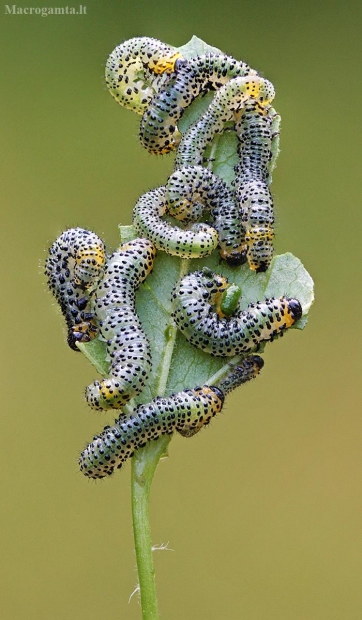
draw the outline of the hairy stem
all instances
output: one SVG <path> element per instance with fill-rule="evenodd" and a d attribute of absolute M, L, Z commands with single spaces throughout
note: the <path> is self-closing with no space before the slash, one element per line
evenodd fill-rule
<path fill-rule="evenodd" d="M 138 450 L 132 460 L 132 506 L 133 526 L 140 592 L 142 615 L 143 620 L 158 620 L 159 618 L 156 592 L 155 575 L 152 552 L 152 546 L 149 513 L 149 498 L 151 485 L 154 473 L 160 458 L 164 453 L 170 437 L 166 436 L 155 442 L 151 442 L 142 450 Z"/>
<path fill-rule="evenodd" d="M 136 451 L 132 459 L 131 485 L 133 526 L 142 612 L 142 620 L 159 620 L 156 590 L 155 573 L 152 552 L 152 544 L 149 514 L 149 503 L 151 486 L 155 470 L 161 457 L 167 453 L 167 448 L 172 436 L 166 435 L 155 441 L 150 442 L 143 448 Z M 155 396 L 164 395 L 166 389 L 177 333 L 176 328 L 172 323 L 169 327 L 168 340 L 164 353 Z M 179 277 L 181 278 L 188 272 L 189 260 L 181 260 Z"/>

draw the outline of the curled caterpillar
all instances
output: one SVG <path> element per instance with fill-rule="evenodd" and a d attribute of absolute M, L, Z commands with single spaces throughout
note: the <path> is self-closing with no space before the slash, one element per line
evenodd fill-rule
<path fill-rule="evenodd" d="M 261 343 L 265 341 L 271 341 L 293 325 L 302 315 L 302 307 L 298 300 L 285 297 L 267 299 L 263 302 L 249 304 L 246 310 L 236 312 L 234 316 L 222 318 L 213 309 L 216 295 L 224 289 L 227 278 L 204 269 L 187 275 L 177 284 L 172 293 L 173 311 L 172 315 L 177 326 L 191 344 L 214 356 L 232 356 L 256 351 Z"/>
<path fill-rule="evenodd" d="M 123 106 L 134 111 L 139 114 L 143 114 L 155 94 L 165 81 L 174 70 L 176 61 L 181 58 L 181 54 L 175 49 L 155 39 L 146 37 L 137 37 L 126 41 L 116 47 L 107 59 L 105 74 L 106 84 L 113 97 Z"/>
<path fill-rule="evenodd" d="M 204 93 L 210 90 L 216 90 L 233 78 L 250 75 L 257 75 L 257 72 L 252 69 L 245 63 L 223 54 L 207 54 L 183 61 L 176 60 L 176 76 L 167 82 L 152 99 L 141 121 L 140 138 L 143 145 L 148 151 L 154 154 L 166 153 L 176 148 L 181 136 L 176 126 L 184 111 L 200 93 Z"/>
<path fill-rule="evenodd" d="M 202 165 L 205 147 L 211 142 L 216 134 L 222 132 L 227 121 L 234 120 L 237 114 L 250 99 L 257 99 L 261 108 L 267 105 L 274 99 L 275 93 L 273 85 L 269 81 L 257 76 L 249 76 L 245 77 L 238 77 L 231 80 L 217 91 L 212 102 L 199 120 L 191 126 L 182 139 L 179 145 L 174 167 L 179 168 L 191 165 Z"/>
<path fill-rule="evenodd" d="M 151 369 L 151 355 L 148 341 L 135 310 L 135 292 L 153 268 L 155 249 L 152 243 L 146 239 L 138 239 L 125 244 L 111 256 L 105 268 L 103 280 L 97 290 L 94 312 L 100 327 L 100 334 L 107 343 L 107 355 L 111 362 L 110 371 L 110 377 L 89 385 L 86 390 L 86 398 L 88 403 L 92 408 L 100 410 L 111 408 L 119 408 L 142 390 Z"/>
<path fill-rule="evenodd" d="M 113 426 L 107 426 L 99 436 L 94 437 L 93 442 L 88 445 L 82 453 L 79 460 L 80 470 L 87 476 L 91 478 L 102 478 L 113 473 L 116 468 L 120 469 L 125 461 L 131 457 L 136 449 L 143 447 L 148 442 L 166 434 L 172 434 L 175 430 L 185 437 L 189 437 L 195 434 L 204 426 L 208 424 L 215 415 L 221 411 L 224 403 L 225 395 L 240 385 L 256 377 L 263 365 L 263 360 L 257 356 L 251 356 L 242 362 L 239 366 L 231 368 L 228 376 L 221 382 L 220 387 L 210 386 L 197 387 L 193 389 L 187 389 L 167 397 L 157 397 L 147 404 L 137 406 L 132 415 L 128 419 L 123 415 L 117 420 Z"/>
<path fill-rule="evenodd" d="M 274 109 L 270 106 L 263 108 L 256 100 L 247 104 L 236 127 L 239 138 L 239 162 L 235 168 L 236 174 L 235 186 L 241 214 L 241 220 L 245 228 L 245 241 L 247 249 L 247 258 L 250 268 L 258 272 L 265 272 L 269 266 L 273 256 L 274 220 L 273 200 L 269 187 L 271 179 L 271 170 L 274 166 L 279 144 L 273 144 L 279 133 L 279 118 Z"/>
<path fill-rule="evenodd" d="M 49 287 L 59 304 L 66 321 L 68 329 L 68 335 L 67 342 L 73 350 L 78 351 L 77 342 L 87 342 L 94 338 L 97 332 L 97 328 L 90 305 L 90 289 L 98 283 L 102 276 L 106 257 L 105 247 L 101 239 L 93 232 L 80 228 L 72 228 L 63 232 L 50 247 L 48 256 L 45 265 L 45 274 L 47 278 Z"/>
<path fill-rule="evenodd" d="M 220 318 L 224 318 L 226 316 L 230 316 L 235 312 L 238 307 L 239 301 L 241 294 L 241 290 L 237 285 L 229 284 L 227 277 L 220 275 L 216 277 L 213 271 L 207 267 L 204 267 L 202 271 L 203 275 L 211 281 L 213 281 L 212 287 L 209 287 L 209 290 L 207 294 L 210 306 L 214 307 L 215 311 Z M 205 298 L 206 293 L 202 294 Z"/>
<path fill-rule="evenodd" d="M 161 218 L 166 213 L 166 191 L 164 186 L 163 186 L 143 194 L 134 207 L 133 216 L 133 223 L 138 233 L 145 236 L 152 241 L 158 250 L 163 250 L 172 255 L 178 256 L 182 258 L 195 258 L 209 255 L 217 247 L 218 241 L 218 235 L 215 229 L 205 224 L 195 224 L 188 230 L 184 230 L 173 226 Z"/>
<path fill-rule="evenodd" d="M 246 258 L 244 239 L 244 229 L 240 219 L 239 208 L 232 190 L 228 188 L 224 181 L 207 169 L 200 166 L 189 166 L 176 170 L 169 178 L 166 185 L 167 212 L 179 220 L 187 222 L 199 219 L 205 211 L 211 212 L 213 228 L 217 231 L 221 257 L 231 265 L 239 265 L 245 262 Z"/>

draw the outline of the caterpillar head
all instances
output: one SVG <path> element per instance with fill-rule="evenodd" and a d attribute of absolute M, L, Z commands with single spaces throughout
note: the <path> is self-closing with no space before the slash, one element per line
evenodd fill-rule
<path fill-rule="evenodd" d="M 287 300 L 288 304 L 288 308 L 291 314 L 292 314 L 293 322 L 297 322 L 302 316 L 303 312 L 302 307 L 300 303 L 297 299 L 292 298 L 288 298 Z"/>
<path fill-rule="evenodd" d="M 227 264 L 231 267 L 235 267 L 240 266 L 246 263 L 247 259 L 247 248 L 242 248 L 244 249 L 232 250 L 231 252 L 227 252 L 224 250 L 220 250 L 220 255 L 222 259 L 226 261 Z"/>

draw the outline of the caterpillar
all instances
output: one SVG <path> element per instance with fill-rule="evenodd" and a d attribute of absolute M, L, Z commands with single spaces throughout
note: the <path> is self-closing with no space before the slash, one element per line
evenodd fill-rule
<path fill-rule="evenodd" d="M 256 377 L 263 365 L 263 360 L 257 356 L 251 356 L 242 361 L 239 366 L 231 368 L 225 379 L 220 383 L 220 387 L 206 385 L 192 389 L 186 389 L 167 397 L 157 397 L 149 403 L 137 406 L 132 415 L 128 418 L 122 414 L 113 426 L 106 426 L 100 436 L 95 436 L 93 440 L 82 452 L 79 460 L 80 470 L 89 478 L 102 478 L 113 473 L 114 469 L 120 469 L 125 461 L 133 455 L 134 451 L 165 434 L 171 434 L 175 431 L 186 437 L 194 435 L 204 426 L 208 424 L 214 416 L 222 410 L 226 394 L 240 385 Z"/>
<path fill-rule="evenodd" d="M 252 303 L 243 311 L 239 310 L 233 316 L 222 318 L 213 309 L 214 298 L 227 282 L 227 279 L 206 269 L 188 274 L 172 290 L 173 317 L 177 326 L 191 344 L 214 356 L 231 356 L 248 353 L 258 350 L 260 344 L 265 341 L 271 341 L 293 325 L 302 315 L 302 307 L 298 300 L 284 296 L 277 299 L 267 299 L 263 302 Z"/>
<path fill-rule="evenodd" d="M 274 220 L 273 201 L 269 186 L 271 179 L 271 171 L 274 166 L 278 150 L 278 144 L 276 140 L 279 134 L 279 117 L 271 106 L 263 108 L 256 100 L 247 104 L 236 126 L 237 133 L 239 138 L 239 162 L 235 168 L 236 176 L 235 182 L 237 199 L 240 206 L 241 220 L 245 228 L 245 241 L 247 249 L 247 258 L 250 268 L 258 272 L 265 272 L 269 266 L 273 256 Z"/>
<path fill-rule="evenodd" d="M 244 239 L 244 228 L 239 216 L 239 208 L 234 193 L 229 189 L 224 181 L 207 169 L 200 166 L 188 166 L 174 171 L 166 183 L 166 209 L 173 217 L 186 222 L 195 221 L 201 217 L 205 211 L 211 211 L 212 225 L 217 231 L 221 257 L 231 265 L 239 265 L 245 262 L 246 258 Z"/>
<path fill-rule="evenodd" d="M 239 386 L 253 378 L 255 378 L 264 365 L 264 361 L 259 355 L 250 355 L 235 366 L 230 366 L 230 369 L 225 378 L 220 382 L 218 386 L 225 396 Z"/>
<path fill-rule="evenodd" d="M 231 80 L 217 91 L 212 102 L 199 120 L 190 127 L 183 137 L 179 145 L 175 163 L 176 168 L 192 165 L 201 165 L 203 161 L 203 155 L 206 147 L 213 139 L 216 134 L 222 132 L 227 121 L 234 120 L 236 115 L 250 99 L 257 99 L 261 107 L 265 107 L 274 99 L 275 93 L 273 85 L 269 81 L 257 76 L 248 76 L 246 77 L 238 77 Z"/>
<path fill-rule="evenodd" d="M 166 191 L 164 186 L 162 186 L 143 194 L 136 204 L 133 211 L 133 223 L 138 233 L 145 236 L 153 242 L 157 249 L 163 250 L 172 255 L 178 256 L 182 258 L 195 258 L 209 255 L 217 247 L 218 239 L 217 231 L 213 228 L 205 224 L 195 224 L 188 230 L 184 230 L 173 226 L 166 221 L 162 220 L 162 216 L 166 211 Z"/>
<path fill-rule="evenodd" d="M 184 111 L 200 93 L 204 93 L 210 90 L 216 90 L 233 78 L 257 75 L 256 71 L 252 69 L 245 63 L 223 54 L 208 54 L 181 61 L 177 59 L 175 69 L 176 75 L 164 85 L 152 99 L 142 118 L 140 130 L 140 139 L 144 147 L 153 154 L 163 154 L 175 149 L 181 138 L 177 125 Z"/>
<path fill-rule="evenodd" d="M 155 39 L 146 37 L 136 37 L 122 43 L 113 50 L 106 62 L 105 75 L 106 84 L 112 96 L 123 106 L 139 114 L 143 114 L 157 91 L 165 82 L 174 71 L 176 60 L 181 66 L 181 54 L 175 49 Z"/>
<path fill-rule="evenodd" d="M 91 231 L 80 228 L 73 228 L 65 231 L 57 238 L 50 248 L 45 264 L 45 273 L 49 287 L 59 304 L 66 321 L 68 332 L 67 343 L 73 350 L 79 351 L 76 345 L 80 342 L 87 342 L 94 338 L 97 332 L 97 328 L 90 305 L 90 289 L 95 286 L 102 277 L 106 256 L 105 248 L 103 242 L 96 234 Z"/>
<path fill-rule="evenodd" d="M 155 248 L 149 240 L 138 238 L 123 245 L 110 257 L 104 270 L 104 277 L 97 290 L 97 295 L 94 307 L 95 316 L 98 322 L 101 336 L 107 343 L 107 355 L 111 362 L 110 371 L 110 377 L 93 383 L 86 388 L 86 400 L 92 408 L 100 410 L 111 408 L 119 408 L 134 396 L 140 393 L 151 369 L 151 355 L 148 341 L 135 310 L 135 293 L 139 286 L 146 278 L 152 269 L 155 255 Z"/>

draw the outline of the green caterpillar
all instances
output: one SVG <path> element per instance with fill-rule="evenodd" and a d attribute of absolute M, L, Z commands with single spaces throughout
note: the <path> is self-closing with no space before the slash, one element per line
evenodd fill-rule
<path fill-rule="evenodd" d="M 235 184 L 237 199 L 240 206 L 241 220 L 245 228 L 245 239 L 247 258 L 250 268 L 258 272 L 265 272 L 269 266 L 273 256 L 274 220 L 273 200 L 269 187 L 271 180 L 271 171 L 275 165 L 278 148 L 279 124 L 280 118 L 271 106 L 263 108 L 256 100 L 247 104 L 236 127 L 239 138 L 239 162 L 235 168 L 236 174 Z"/>
<path fill-rule="evenodd" d="M 263 360 L 257 356 L 249 356 L 239 366 L 231 368 L 227 376 L 218 387 L 206 385 L 192 389 L 187 389 L 167 397 L 157 397 L 147 404 L 139 405 L 128 419 L 123 413 L 113 426 L 106 426 L 102 433 L 94 438 L 81 454 L 79 461 L 80 469 L 85 475 L 91 478 L 102 478 L 113 473 L 115 469 L 120 469 L 125 461 L 133 455 L 134 451 L 165 434 L 171 434 L 175 431 L 186 437 L 194 436 L 203 426 L 208 424 L 215 415 L 220 412 L 223 406 L 226 394 L 240 385 L 256 377 L 263 366 Z"/>
<path fill-rule="evenodd" d="M 175 171 L 169 178 L 166 184 L 167 212 L 177 219 L 187 222 L 196 221 L 207 211 L 211 211 L 212 224 L 218 234 L 218 239 L 221 257 L 231 265 L 239 265 L 245 262 L 246 256 L 244 245 L 244 229 L 239 216 L 239 209 L 233 191 L 227 187 L 224 181 L 207 169 L 200 166 L 189 166 Z"/>
<path fill-rule="evenodd" d="M 110 377 L 89 385 L 86 390 L 86 398 L 88 403 L 92 408 L 100 410 L 111 408 L 119 408 L 143 389 L 151 368 L 151 355 L 148 341 L 135 310 L 135 293 L 139 286 L 152 270 L 155 256 L 155 249 L 152 243 L 146 239 L 138 238 L 121 246 L 120 250 L 113 253 L 106 265 L 103 279 L 97 290 L 94 312 L 98 322 L 101 336 L 107 343 L 107 355 L 111 363 L 110 370 Z"/>
<path fill-rule="evenodd" d="M 153 242 L 157 249 L 165 251 L 170 254 L 184 258 L 195 258 L 209 255 L 217 247 L 218 239 L 217 231 L 213 228 L 205 224 L 194 224 L 191 228 L 186 230 L 175 227 L 170 224 L 162 218 L 166 211 L 166 188 L 163 186 L 143 194 L 136 204 L 133 213 L 133 223 L 138 233 L 145 236 Z"/>
<path fill-rule="evenodd" d="M 175 149 L 179 142 L 181 137 L 177 127 L 178 122 L 185 110 L 199 94 L 212 90 L 217 90 L 233 78 L 257 75 L 257 72 L 252 69 L 245 63 L 223 54 L 208 54 L 186 60 L 177 60 L 175 68 L 176 75 L 165 84 L 153 98 L 145 112 L 141 122 L 140 137 L 143 146 L 150 152 L 154 154 L 163 154 Z"/>
<path fill-rule="evenodd" d="M 177 326 L 191 344 L 214 356 L 232 356 L 249 353 L 257 350 L 262 342 L 271 341 L 293 325 L 302 315 L 302 308 L 299 301 L 284 296 L 278 299 L 273 298 L 260 302 L 249 304 L 245 311 L 240 310 L 230 317 L 221 318 L 217 312 L 213 310 L 216 296 L 225 289 L 225 285 L 228 281 L 226 277 L 215 274 L 207 268 L 188 274 L 175 286 L 172 293 L 173 317 Z"/>
<path fill-rule="evenodd" d="M 57 238 L 50 248 L 45 265 L 45 272 L 49 287 L 59 304 L 66 321 L 68 329 L 67 343 L 73 350 L 78 351 L 77 342 L 89 342 L 97 334 L 97 329 L 90 303 L 90 289 L 95 286 L 102 277 L 106 256 L 105 248 L 103 242 L 96 234 L 91 231 L 80 228 L 73 228 L 65 231 Z"/>
<path fill-rule="evenodd" d="M 216 311 L 220 318 L 229 317 L 233 315 L 236 311 L 238 307 L 242 292 L 239 286 L 235 284 L 230 284 L 227 282 L 224 290 L 221 296 L 216 305 Z"/>
<path fill-rule="evenodd" d="M 155 39 L 146 37 L 137 37 L 126 41 L 116 47 L 107 59 L 105 73 L 106 84 L 113 97 L 123 106 L 139 114 L 143 114 L 149 105 L 155 94 L 169 78 L 174 71 L 176 61 L 181 58 L 181 54 L 175 49 Z"/>

